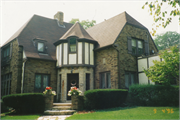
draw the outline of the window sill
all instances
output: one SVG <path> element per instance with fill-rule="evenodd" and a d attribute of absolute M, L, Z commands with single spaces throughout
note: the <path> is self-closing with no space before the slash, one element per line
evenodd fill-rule
<path fill-rule="evenodd" d="M 50 56 L 48 54 L 44 53 L 39 53 L 39 55 L 43 55 Z"/>

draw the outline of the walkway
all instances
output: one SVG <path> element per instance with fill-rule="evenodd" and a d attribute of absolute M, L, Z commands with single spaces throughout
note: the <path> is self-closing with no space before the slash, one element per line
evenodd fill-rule
<path fill-rule="evenodd" d="M 44 115 L 42 116 L 41 116 L 37 119 L 40 120 L 66 120 L 64 119 L 68 117 L 72 115 Z"/>

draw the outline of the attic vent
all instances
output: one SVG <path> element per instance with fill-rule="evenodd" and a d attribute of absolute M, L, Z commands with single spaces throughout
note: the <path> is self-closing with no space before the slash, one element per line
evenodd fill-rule
<path fill-rule="evenodd" d="M 54 19 L 58 20 L 57 21 L 58 26 L 64 28 L 65 28 L 65 25 L 63 23 L 63 12 L 58 12 L 54 15 Z"/>

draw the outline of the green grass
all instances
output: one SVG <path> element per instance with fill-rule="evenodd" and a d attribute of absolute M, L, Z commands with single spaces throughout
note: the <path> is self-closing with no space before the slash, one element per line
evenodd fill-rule
<path fill-rule="evenodd" d="M 17 119 L 19 120 L 24 119 L 28 119 L 35 120 L 41 115 L 8 115 L 4 116 L 1 116 L 1 120 L 8 119 Z"/>
<path fill-rule="evenodd" d="M 129 108 L 127 107 L 125 108 L 119 108 L 109 109 L 97 111 L 93 113 L 83 114 L 79 114 L 75 113 L 75 114 L 67 118 L 66 120 L 73 119 L 179 119 L 179 108 L 177 107 L 133 107 Z M 171 109 L 175 112 L 173 113 L 168 113 L 168 111 L 166 109 Z M 165 114 L 163 111 L 161 111 L 165 109 Z M 153 110 L 157 110 L 156 113 L 154 113 L 155 111 Z"/>

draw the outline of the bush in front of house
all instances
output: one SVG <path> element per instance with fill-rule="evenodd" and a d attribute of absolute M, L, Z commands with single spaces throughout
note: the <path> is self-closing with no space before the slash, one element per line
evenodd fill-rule
<path fill-rule="evenodd" d="M 5 103 L 1 101 L 1 113 L 9 112 L 9 108 L 4 104 Z"/>
<path fill-rule="evenodd" d="M 35 114 L 40 113 L 40 114 L 44 112 L 45 106 L 44 95 L 41 93 L 26 93 L 22 94 L 14 94 L 5 96 L 4 95 L 2 99 L 5 105 L 9 107 L 14 108 L 17 114 Z"/>
<path fill-rule="evenodd" d="M 178 106 L 179 104 L 179 86 L 171 86 L 153 85 L 133 85 L 129 87 L 128 99 L 131 104 L 141 106 Z"/>
<path fill-rule="evenodd" d="M 120 106 L 125 102 L 128 92 L 128 90 L 120 89 L 96 89 L 92 90 L 89 90 L 84 93 L 84 100 L 85 98 L 84 104 L 85 108 L 89 110 L 98 109 L 102 109 L 116 107 Z"/>

